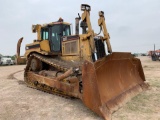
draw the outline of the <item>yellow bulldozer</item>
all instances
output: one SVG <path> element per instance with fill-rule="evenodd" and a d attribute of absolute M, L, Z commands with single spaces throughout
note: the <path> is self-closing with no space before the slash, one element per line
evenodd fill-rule
<path fill-rule="evenodd" d="M 98 24 L 103 35 L 96 34 L 93 30 L 91 25 L 90 16 L 91 7 L 86 4 L 82 4 L 81 9 L 83 13 L 75 19 L 76 23 L 75 35 L 71 35 L 70 23 L 64 22 L 62 18 L 55 22 L 50 23 L 41 25 L 40 24 L 32 25 L 32 31 L 37 34 L 37 39 L 32 42 L 34 43 L 27 44 L 25 48 L 26 50 L 24 59 L 20 57 L 20 48 L 23 37 L 18 41 L 17 48 L 17 64 L 19 60 L 19 62 L 24 63 L 26 60 L 26 66 L 24 74 L 24 80 L 27 86 L 50 93 L 58 95 L 65 97 L 74 98 L 78 98 L 82 100 L 85 105 L 100 116 L 107 120 L 111 120 L 111 114 L 119 108 L 133 97 L 144 90 L 147 89 L 148 85 L 145 81 L 145 78 L 141 63 L 139 59 L 135 58 L 128 52 L 113 52 L 110 43 L 110 37 L 107 31 L 104 14 L 104 12 L 100 10 L 99 15 Z M 79 34 L 79 24 L 82 29 L 82 34 Z"/>

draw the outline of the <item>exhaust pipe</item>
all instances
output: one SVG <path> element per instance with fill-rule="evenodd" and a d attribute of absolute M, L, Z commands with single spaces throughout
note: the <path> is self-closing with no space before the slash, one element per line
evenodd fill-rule
<path fill-rule="evenodd" d="M 76 17 L 75 20 L 75 34 L 78 35 L 79 35 L 79 19 L 80 21 L 79 17 Z"/>

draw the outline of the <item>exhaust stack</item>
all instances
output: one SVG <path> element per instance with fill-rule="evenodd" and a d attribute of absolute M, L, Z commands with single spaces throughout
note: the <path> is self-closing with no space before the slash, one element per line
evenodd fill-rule
<path fill-rule="evenodd" d="M 76 17 L 75 20 L 75 34 L 78 35 L 79 35 L 79 21 L 80 21 L 79 17 Z"/>

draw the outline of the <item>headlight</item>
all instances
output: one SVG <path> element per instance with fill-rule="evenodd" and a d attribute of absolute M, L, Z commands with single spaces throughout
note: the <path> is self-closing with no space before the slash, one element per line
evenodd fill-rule
<path fill-rule="evenodd" d="M 30 48 L 27 46 L 24 48 L 27 50 Z"/>
<path fill-rule="evenodd" d="M 89 5 L 85 4 L 81 4 L 81 10 L 83 11 L 88 10 L 86 11 L 91 11 L 91 7 Z"/>

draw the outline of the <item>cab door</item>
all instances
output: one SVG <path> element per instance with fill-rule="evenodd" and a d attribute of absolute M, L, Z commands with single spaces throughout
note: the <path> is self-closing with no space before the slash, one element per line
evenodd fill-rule
<path fill-rule="evenodd" d="M 50 40 L 49 38 L 50 42 L 50 47 L 52 52 L 60 52 L 61 50 L 61 38 L 62 34 L 61 33 L 61 26 L 63 25 L 58 24 L 60 25 L 54 25 L 50 27 L 49 31 L 50 35 Z"/>

